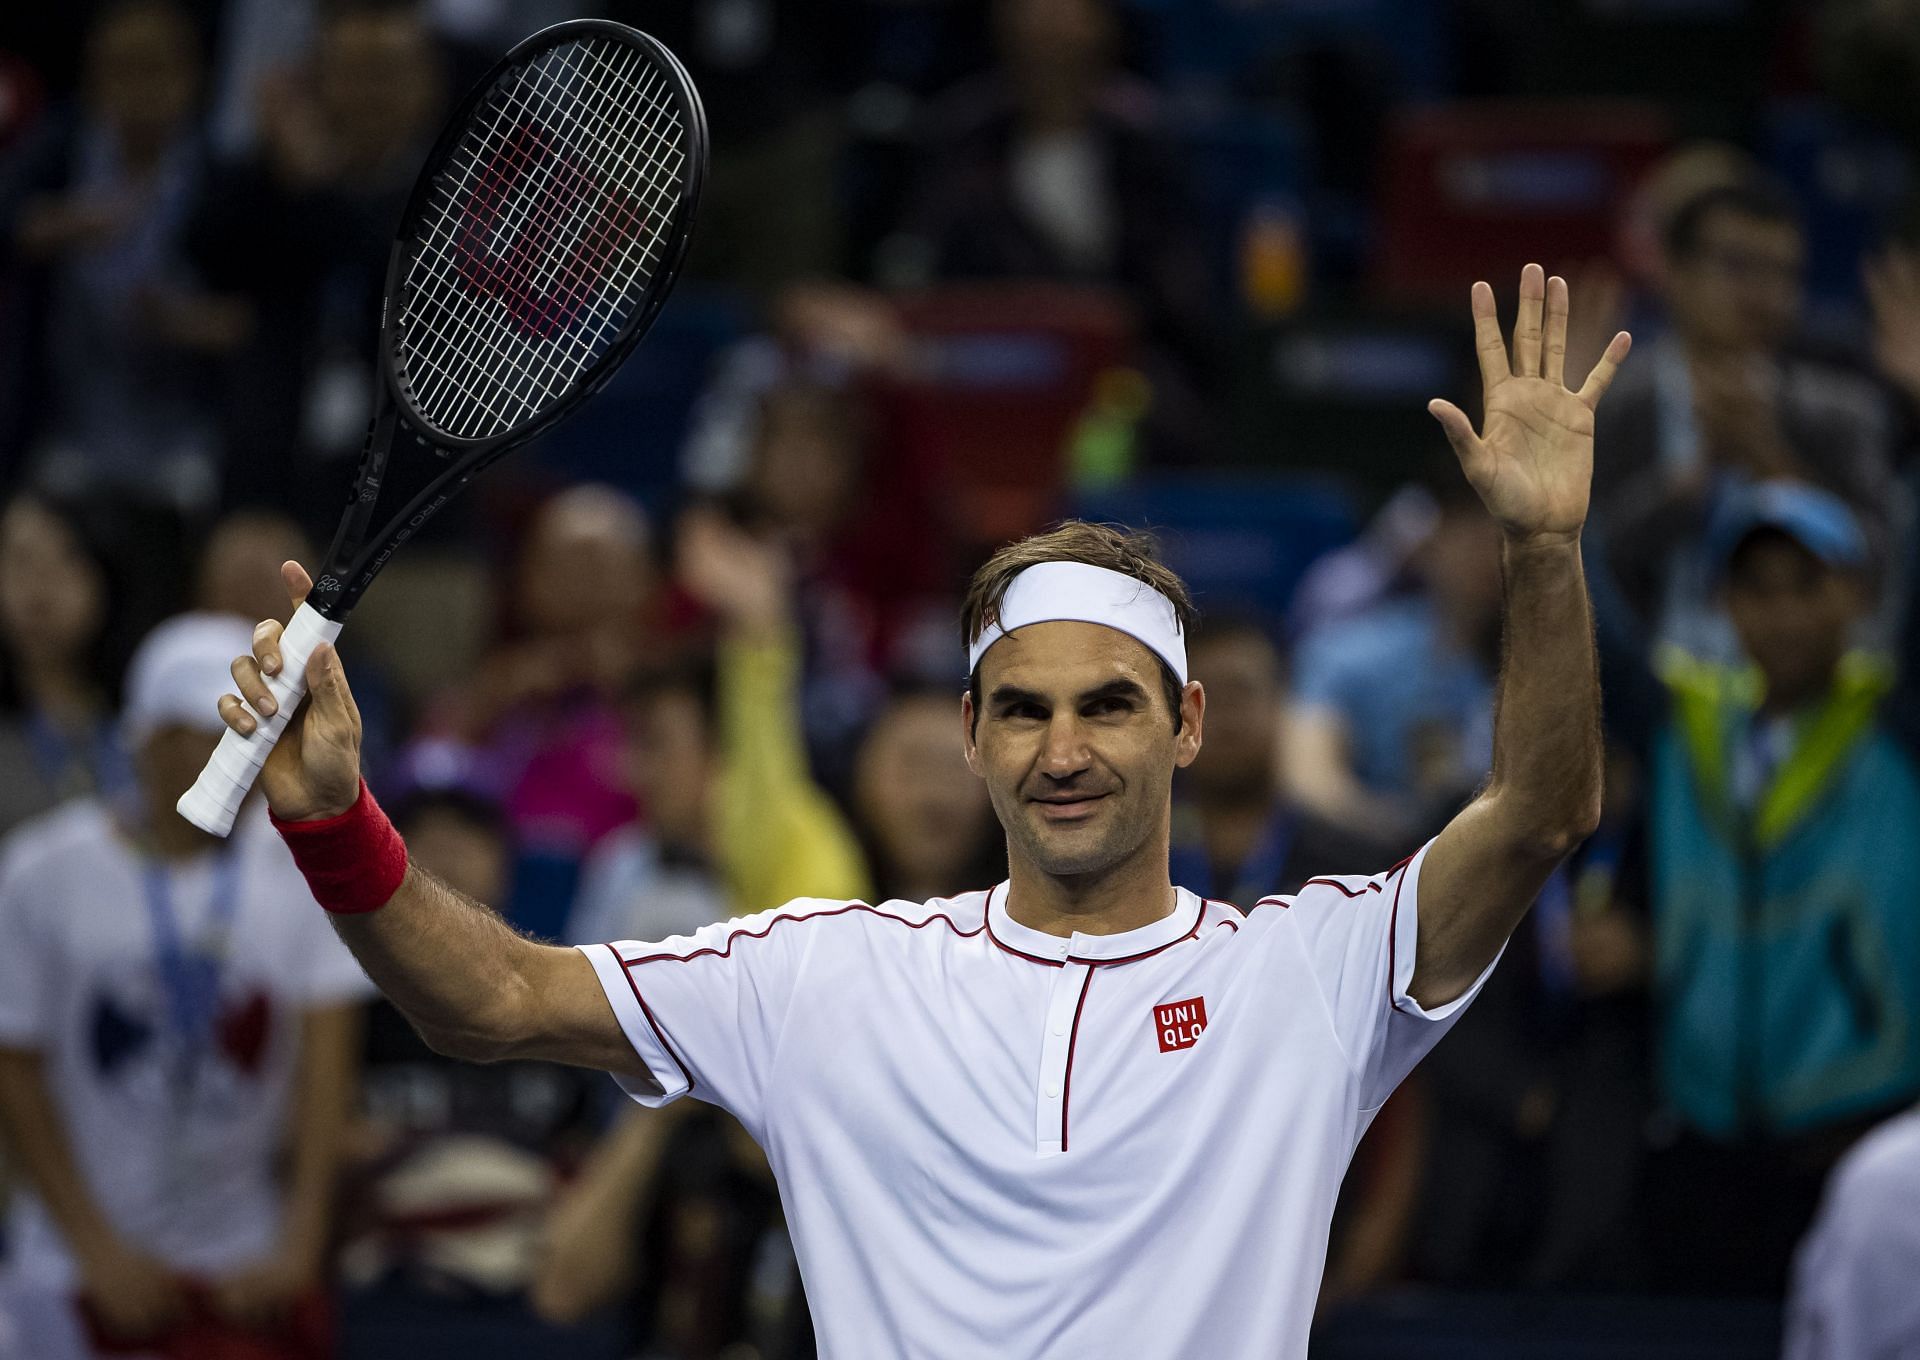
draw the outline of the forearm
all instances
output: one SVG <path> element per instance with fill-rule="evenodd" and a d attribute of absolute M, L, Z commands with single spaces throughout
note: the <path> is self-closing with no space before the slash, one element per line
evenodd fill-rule
<path fill-rule="evenodd" d="M 1516 852 L 1557 860 L 1584 839 L 1599 822 L 1603 784 L 1603 754 L 1596 644 L 1578 539 L 1508 540 L 1503 549 L 1504 609 L 1502 666 L 1496 703 L 1492 778 L 1483 798 L 1499 807 L 1498 828 Z"/>
<path fill-rule="evenodd" d="M 83 1257 L 96 1252 L 115 1238 L 115 1231 L 85 1183 L 74 1160 L 66 1132 L 46 1086 L 41 1056 L 36 1052 L 17 1049 L 0 1049 L 0 1129 L 5 1132 L 7 1148 L 76 1255 Z"/>
<path fill-rule="evenodd" d="M 355 1095 L 358 1065 L 356 1056 L 361 1030 L 361 1012 L 357 1006 L 343 1005 L 311 1010 L 303 1017 L 299 1081 L 295 1102 L 287 1203 L 281 1236 L 283 1250 L 318 1268 L 327 1246 L 347 1121 Z"/>

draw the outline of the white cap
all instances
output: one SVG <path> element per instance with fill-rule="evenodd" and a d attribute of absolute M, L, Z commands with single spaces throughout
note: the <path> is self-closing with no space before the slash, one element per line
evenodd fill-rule
<path fill-rule="evenodd" d="M 252 628 L 244 618 L 234 614 L 197 612 L 175 616 L 156 627 L 143 640 L 130 663 L 121 718 L 123 734 L 129 749 L 136 749 L 162 727 L 185 726 L 214 733 L 225 730 L 216 706 L 220 696 L 236 689 L 229 669 L 234 658 L 252 652 Z"/>
<path fill-rule="evenodd" d="M 1028 624 L 1071 620 L 1103 625 L 1129 635 L 1153 651 L 1185 685 L 1188 675 L 1185 642 L 1177 611 L 1167 596 L 1132 576 L 1081 562 L 1044 562 L 1023 570 L 1008 586 L 994 620 L 985 627 L 969 647 L 969 674 L 976 672 L 985 653 L 999 638 Z"/>

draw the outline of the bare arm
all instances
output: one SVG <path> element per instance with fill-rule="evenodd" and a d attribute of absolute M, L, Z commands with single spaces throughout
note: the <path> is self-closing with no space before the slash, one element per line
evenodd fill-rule
<path fill-rule="evenodd" d="M 332 918 L 335 928 L 369 976 L 439 1053 L 474 1061 L 535 1058 L 610 1071 L 650 1086 L 653 1080 L 623 1034 L 588 960 L 575 950 L 541 945 L 518 934 L 490 909 L 465 897 L 411 864 L 393 898 L 377 912 Z M 284 821 L 314 820 L 346 812 L 360 795 L 360 718 L 335 648 L 322 644 L 308 663 L 309 698 L 263 766 L 260 781 L 273 812 Z M 247 702 L 270 713 L 272 701 L 261 675 L 278 670 L 281 625 L 272 619 L 256 626 L 253 654 L 234 661 L 234 679 Z M 256 721 L 240 699 L 230 694 L 220 700 L 221 717 L 238 731 L 251 731 Z M 282 574 L 297 606 L 311 586 L 298 564 L 286 563 Z"/>
<path fill-rule="evenodd" d="M 0 1133 L 4 1133 L 9 1154 L 47 1208 L 81 1269 L 83 1293 L 108 1330 L 122 1337 L 141 1338 L 161 1331 L 179 1319 L 186 1303 L 180 1282 L 165 1266 L 143 1254 L 122 1239 L 107 1218 L 84 1179 L 45 1078 L 40 1052 L 0 1047 Z"/>
<path fill-rule="evenodd" d="M 1503 529 L 1505 598 L 1502 668 L 1496 704 L 1493 774 L 1483 792 L 1442 831 L 1425 860 L 1420 884 L 1419 937 L 1411 995 L 1424 1006 L 1440 1005 L 1460 995 L 1492 961 L 1553 870 L 1597 826 L 1601 805 L 1603 760 L 1596 653 L 1579 547 L 1592 478 L 1594 410 L 1630 344 L 1624 333 L 1616 336 L 1578 394 L 1564 386 L 1567 285 L 1530 264 L 1524 272 L 1510 368 L 1488 285 L 1474 287 L 1473 309 L 1486 401 L 1484 433 L 1477 436 L 1462 411 L 1443 400 L 1432 404 L 1469 479 Z"/>
<path fill-rule="evenodd" d="M 282 1232 L 283 1250 L 318 1269 L 327 1246 L 346 1126 L 356 1096 L 362 1008 L 352 1003 L 309 1010 L 302 1018 L 300 1056 L 295 1097 L 287 1211 Z"/>

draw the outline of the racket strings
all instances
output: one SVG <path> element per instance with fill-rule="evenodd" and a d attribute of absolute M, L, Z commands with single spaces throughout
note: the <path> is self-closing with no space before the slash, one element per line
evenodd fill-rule
<path fill-rule="evenodd" d="M 526 422 L 566 393 L 612 344 L 644 297 L 685 185 L 688 136 L 673 81 L 641 49 L 596 37 L 557 45 L 501 80 L 477 108 L 466 133 L 434 180 L 420 235 L 403 277 L 395 336 L 396 368 L 418 411 L 442 432 L 464 438 L 493 438 Z"/>

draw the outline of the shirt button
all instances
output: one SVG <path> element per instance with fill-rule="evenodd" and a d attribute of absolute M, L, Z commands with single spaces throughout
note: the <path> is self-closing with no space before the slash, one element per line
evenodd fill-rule
<path fill-rule="evenodd" d="M 1061 1092 L 1061 1086 L 1059 1082 L 1051 1079 L 1046 1086 L 1046 1094 L 1049 1099 L 1059 1099 Z"/>
<path fill-rule="evenodd" d="M 1071 941 L 1063 941 L 1057 944 L 1056 949 L 1058 956 L 1065 959 L 1070 953 L 1071 945 Z"/>
<path fill-rule="evenodd" d="M 1068 1023 L 1067 1018 L 1063 1014 L 1053 1022 L 1052 1031 L 1056 1036 L 1063 1036 L 1067 1033 Z"/>

